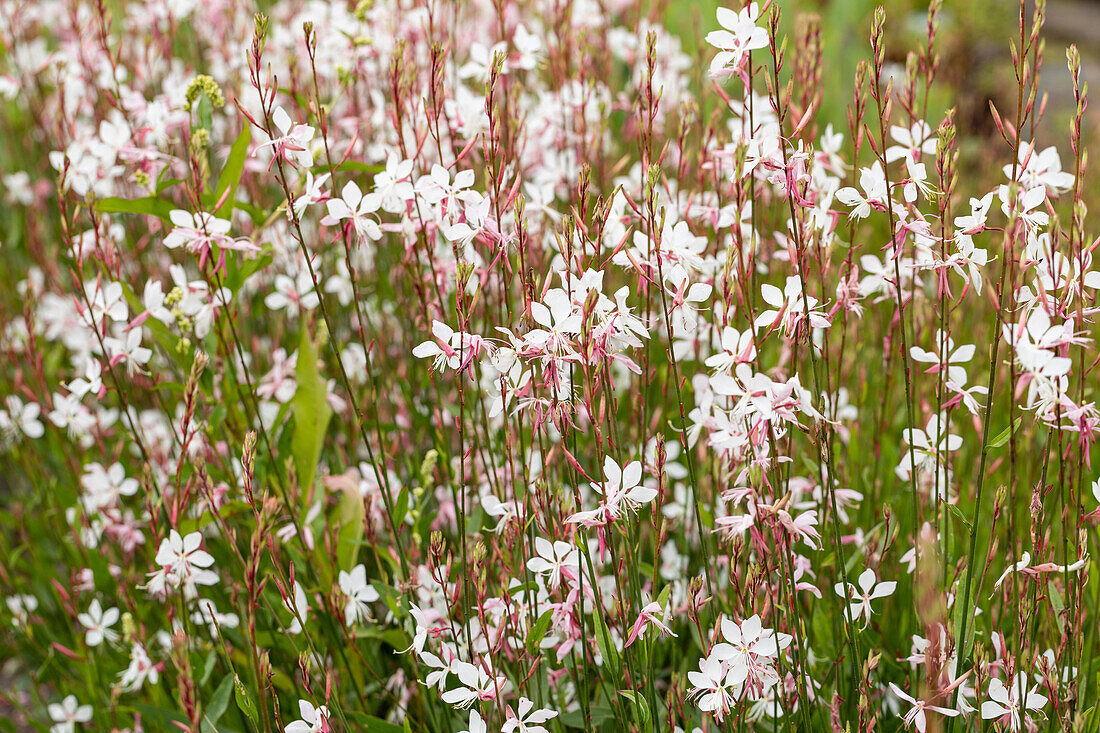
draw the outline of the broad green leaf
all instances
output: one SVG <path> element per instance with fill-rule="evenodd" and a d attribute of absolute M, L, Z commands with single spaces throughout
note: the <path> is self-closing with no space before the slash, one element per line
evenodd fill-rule
<path fill-rule="evenodd" d="M 259 727 L 259 718 L 256 704 L 250 692 L 238 676 L 234 675 L 235 698 L 237 705 L 254 726 Z"/>
<path fill-rule="evenodd" d="M 96 200 L 94 207 L 98 213 L 129 213 L 153 216 L 168 221 L 170 212 L 176 208 L 171 202 L 153 197 L 146 197 L 135 199 L 127 199 L 116 197 L 110 197 Z"/>
<path fill-rule="evenodd" d="M 233 690 L 233 683 L 234 675 L 231 673 L 224 678 L 215 691 L 214 696 L 205 707 L 201 725 L 202 733 L 217 733 L 216 724 L 228 707 L 231 694 Z"/>
<path fill-rule="evenodd" d="M 296 472 L 304 499 L 312 485 L 325 434 L 332 412 L 326 400 L 326 383 L 318 371 L 317 353 L 307 327 L 303 325 L 297 360 L 297 389 L 291 405 L 295 422 L 291 448 Z"/>
<path fill-rule="evenodd" d="M 630 701 L 632 705 L 641 729 L 647 729 L 651 717 L 649 707 L 643 696 L 633 690 L 618 690 L 619 695 Z"/>
<path fill-rule="evenodd" d="M 549 609 L 542 614 L 536 621 L 529 631 L 525 641 L 525 646 L 529 654 L 536 654 L 540 643 L 546 635 L 552 620 L 553 609 Z"/>
<path fill-rule="evenodd" d="M 337 564 L 339 569 L 349 571 L 354 566 L 361 540 L 365 530 L 365 519 L 364 504 L 357 487 L 344 487 L 340 499 L 338 510 L 339 527 L 337 553 Z"/>
<path fill-rule="evenodd" d="M 262 252 L 251 258 L 242 260 L 235 258 L 227 258 L 227 273 L 223 284 L 233 293 L 238 292 L 247 280 L 255 273 L 265 268 L 273 262 L 273 255 L 269 252 Z"/>
<path fill-rule="evenodd" d="M 1019 429 L 1022 419 L 1021 417 L 1017 417 L 1012 426 L 1008 427 L 1000 433 L 989 442 L 989 448 L 997 448 L 1001 447 L 1007 443 L 1012 433 Z"/>
<path fill-rule="evenodd" d="M 224 202 L 215 213 L 219 218 L 229 219 L 234 207 L 237 189 L 242 175 L 247 157 L 251 136 L 250 126 L 246 123 L 232 146 L 224 167 L 215 186 L 215 201 L 219 201 L 228 189 L 229 193 Z"/>

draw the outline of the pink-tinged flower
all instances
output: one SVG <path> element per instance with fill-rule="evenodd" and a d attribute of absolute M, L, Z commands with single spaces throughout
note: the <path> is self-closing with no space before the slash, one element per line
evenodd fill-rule
<path fill-rule="evenodd" d="M 481 667 L 465 662 L 457 662 L 455 666 L 457 676 L 460 682 L 460 686 L 443 694 L 441 699 L 447 703 L 462 708 L 467 708 L 478 700 L 485 701 L 496 699 L 498 689 L 503 693 L 508 684 L 506 676 L 492 676 Z"/>
<path fill-rule="evenodd" d="M 699 661 L 699 671 L 688 672 L 688 681 L 693 687 L 688 696 L 694 699 L 701 710 L 712 713 L 720 723 L 729 712 L 733 705 L 741 695 L 746 676 L 744 668 L 725 665 L 713 654 Z"/>
<path fill-rule="evenodd" d="M 714 645 L 709 654 L 732 668 L 738 669 L 741 680 L 756 690 L 762 690 L 780 681 L 774 665 L 781 651 L 791 644 L 792 639 L 790 635 L 763 628 L 760 616 L 756 613 L 739 624 L 730 619 L 722 619 L 721 628 L 724 641 Z"/>
<path fill-rule="evenodd" d="M 228 235 L 231 224 L 227 219 L 222 219 L 207 212 L 191 212 L 177 209 L 170 212 L 169 218 L 175 228 L 164 238 L 164 245 L 171 250 L 182 246 L 200 258 L 200 267 L 204 267 L 207 259 L 211 256 L 214 245 L 220 249 L 215 270 L 222 269 L 226 250 L 247 251 L 258 251 L 259 247 L 247 238 L 234 239 Z"/>
<path fill-rule="evenodd" d="M 331 226 L 345 220 L 349 222 L 359 239 L 367 238 L 376 241 L 382 238 L 382 232 L 378 221 L 371 215 L 378 211 L 382 199 L 375 193 L 363 194 L 354 181 L 348 181 L 341 192 L 341 197 L 329 199 L 326 203 L 328 215 L 320 221 L 324 225 Z"/>
<path fill-rule="evenodd" d="M 709 32 L 705 39 L 707 43 L 719 49 L 710 66 L 710 75 L 715 76 L 723 76 L 735 73 L 741 73 L 750 51 L 768 47 L 769 40 L 767 30 L 756 25 L 759 15 L 759 3 L 753 2 L 738 12 L 725 8 L 717 8 L 716 17 L 723 29 Z"/>
<path fill-rule="evenodd" d="M 413 356 L 420 358 L 433 358 L 433 369 L 439 370 L 445 367 L 462 372 L 471 368 L 475 360 L 485 351 L 492 355 L 493 347 L 487 340 L 476 334 L 455 331 L 441 321 L 433 321 L 432 331 L 434 339 L 422 342 L 413 349 Z"/>
<path fill-rule="evenodd" d="M 293 201 L 293 210 L 296 215 L 301 216 L 309 205 L 318 203 L 326 198 L 323 187 L 327 182 L 331 174 L 327 173 L 315 178 L 311 172 L 307 171 L 303 192 Z"/>
<path fill-rule="evenodd" d="M 756 358 L 756 351 L 753 339 L 753 333 L 751 329 L 747 329 L 743 332 L 727 325 L 722 331 L 721 340 L 722 352 L 712 355 L 705 360 L 705 365 L 717 372 L 728 372 L 740 363 L 749 363 Z"/>
<path fill-rule="evenodd" d="M 567 522 L 582 524 L 589 527 L 605 525 L 611 523 L 627 511 L 636 511 L 641 505 L 651 502 L 657 495 L 658 489 L 642 485 L 642 467 L 639 461 L 632 462 L 622 469 L 612 457 L 606 456 L 604 464 L 605 481 L 601 484 L 591 482 L 591 488 L 605 497 L 596 510 L 578 512 L 567 518 Z"/>
<path fill-rule="evenodd" d="M 860 168 L 860 186 L 863 190 L 862 194 L 853 187 L 845 187 L 838 189 L 835 195 L 837 200 L 850 207 L 854 207 L 849 216 L 858 219 L 866 218 L 870 215 L 872 208 L 882 211 L 886 209 L 888 194 L 885 172 L 880 163 L 875 162 L 870 168 Z"/>
<path fill-rule="evenodd" d="M 1015 572 L 1031 577 L 1036 578 L 1043 573 L 1052 573 L 1063 574 L 1077 571 L 1088 565 L 1089 559 L 1087 554 L 1072 564 L 1062 565 L 1050 562 L 1032 565 L 1030 552 L 1024 551 L 1020 557 L 1019 561 L 1006 569 L 994 584 L 994 588 L 1000 588 L 1009 575 Z"/>
<path fill-rule="evenodd" d="M 764 327 L 770 330 L 778 328 L 784 333 L 789 335 L 794 333 L 801 327 L 808 316 L 809 324 L 812 328 L 828 328 L 831 324 L 826 314 L 818 309 L 819 302 L 817 298 L 804 294 L 799 276 L 788 276 L 783 291 L 773 285 L 766 283 L 761 286 L 761 294 L 766 303 L 774 308 L 760 313 L 753 324 L 758 328 Z"/>
<path fill-rule="evenodd" d="M 981 716 L 983 720 L 997 719 L 1009 731 L 1019 731 L 1022 727 L 1022 715 L 1030 722 L 1030 716 L 1026 712 L 1040 710 L 1047 705 L 1048 699 L 1034 688 L 1028 689 L 1025 672 L 1019 672 L 1014 679 L 1010 680 L 1010 685 L 1006 686 L 998 677 L 990 680 L 988 690 L 988 699 L 981 704 Z"/>
<path fill-rule="evenodd" d="M 892 581 L 877 583 L 874 570 L 867 568 L 858 578 L 858 588 L 853 583 L 844 584 L 839 582 L 833 587 L 836 594 L 842 597 L 847 597 L 850 601 L 850 606 L 847 610 L 847 614 L 850 620 L 854 621 L 862 616 L 864 620 L 864 627 L 868 624 L 872 615 L 871 600 L 890 596 L 895 592 L 896 582 Z"/>
<path fill-rule="evenodd" d="M 155 686 L 159 681 L 159 670 L 158 665 L 153 664 L 144 646 L 138 642 L 133 642 L 131 649 L 131 660 L 127 668 L 120 675 L 118 691 L 127 693 L 136 691 L 142 688 L 147 680 Z"/>
<path fill-rule="evenodd" d="M 560 289 L 552 289 L 546 293 L 542 302 L 531 302 L 531 318 L 543 328 L 533 329 L 524 336 L 524 344 L 530 351 L 559 355 L 573 354 L 572 337 L 581 332 L 581 314 L 575 309 L 572 301 L 567 293 Z"/>
<path fill-rule="evenodd" d="M 168 589 L 182 589 L 186 598 L 194 598 L 198 585 L 214 585 L 219 581 L 216 573 L 208 569 L 214 562 L 213 557 L 199 548 L 203 536 L 198 532 L 191 533 L 184 537 L 173 529 L 167 538 L 163 539 L 154 561 L 161 566 L 161 570 L 151 575 L 147 587 L 150 593 L 162 597 Z"/>
<path fill-rule="evenodd" d="M 305 700 L 299 700 L 299 710 L 300 720 L 293 722 L 286 726 L 285 733 L 328 733 L 331 729 L 328 722 L 330 714 L 326 705 L 316 707 L 311 703 Z"/>
<path fill-rule="evenodd" d="M 931 705 L 929 701 L 915 699 L 902 690 L 898 686 L 891 682 L 889 687 L 893 694 L 910 705 L 911 709 L 901 716 L 906 727 L 914 726 L 919 733 L 925 733 L 927 726 L 926 710 L 930 710 L 949 717 L 954 717 L 960 714 L 958 710 L 950 709 Z"/>
<path fill-rule="evenodd" d="M 664 619 L 668 612 L 655 600 L 643 607 L 638 617 L 633 625 L 625 646 L 629 647 L 650 625 L 657 627 L 661 632 L 674 637 L 678 636 L 669 628 Z"/>
<path fill-rule="evenodd" d="M 90 705 L 81 705 L 74 695 L 69 695 L 59 703 L 52 703 L 46 708 L 54 724 L 50 729 L 50 733 L 73 733 L 76 724 L 91 722 L 94 708 Z"/>
<path fill-rule="evenodd" d="M 547 586 L 551 589 L 558 587 L 563 577 L 569 580 L 575 580 L 579 575 L 579 554 L 577 549 L 568 543 L 561 541 L 552 542 L 538 536 L 535 540 L 535 550 L 538 556 L 527 560 L 527 567 L 531 572 L 541 575 L 549 575 Z"/>
<path fill-rule="evenodd" d="M 541 724 L 557 716 L 558 712 L 547 709 L 534 710 L 534 703 L 526 697 L 521 697 L 518 706 L 518 711 L 513 712 L 509 705 L 508 712 L 508 718 L 501 728 L 501 733 L 549 733 Z"/>
<path fill-rule="evenodd" d="M 310 168 L 313 163 L 313 156 L 309 146 L 315 134 L 314 127 L 301 124 L 294 124 L 285 110 L 279 106 L 272 115 L 272 121 L 281 135 L 273 138 L 268 142 L 261 145 L 257 150 L 271 146 L 274 152 L 273 162 L 280 158 L 297 167 Z"/>

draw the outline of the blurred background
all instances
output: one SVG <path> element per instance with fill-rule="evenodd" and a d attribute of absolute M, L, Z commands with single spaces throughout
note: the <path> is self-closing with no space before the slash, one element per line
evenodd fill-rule
<path fill-rule="evenodd" d="M 1019 42 L 1019 0 L 944 0 L 937 39 L 940 67 L 928 108 L 928 122 L 935 128 L 948 108 L 955 106 L 963 167 L 992 165 L 997 172 L 1006 160 L 1006 146 L 998 134 L 989 107 L 991 101 L 1008 120 L 1016 115 L 1016 82 L 1011 61 L 1011 41 Z M 783 25 L 794 43 L 799 15 L 810 13 L 820 15 L 824 53 L 823 87 L 828 90 L 845 90 L 840 96 L 823 99 L 820 120 L 848 133 L 846 115 L 857 63 L 870 57 L 869 33 L 875 8 L 882 4 L 887 10 L 888 61 L 897 64 L 900 87 L 907 54 L 925 45 L 928 0 L 776 0 L 783 12 Z M 1067 128 L 1075 105 L 1066 59 L 1066 48 L 1075 43 L 1082 57 L 1082 79 L 1100 94 L 1100 0 L 1048 0 L 1042 36 L 1045 40 L 1040 83 L 1048 104 L 1033 133 L 1041 149 L 1056 144 L 1065 165 L 1071 160 Z M 714 10 L 725 3 L 715 0 L 669 0 L 664 12 L 667 26 L 681 37 L 686 48 L 694 48 L 715 23 Z M 1086 114 L 1085 145 L 1095 146 L 1098 139 L 1099 107 Z M 1027 25 L 1034 13 L 1034 0 L 1027 0 Z M 1090 192 L 1091 204 L 1100 205 L 1100 192 Z"/>

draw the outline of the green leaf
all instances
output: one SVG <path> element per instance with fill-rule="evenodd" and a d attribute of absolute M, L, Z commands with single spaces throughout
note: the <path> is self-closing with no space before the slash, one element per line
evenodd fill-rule
<path fill-rule="evenodd" d="M 643 696 L 633 690 L 619 690 L 618 694 L 631 702 L 641 730 L 647 728 L 650 720 L 650 712 L 649 707 Z"/>
<path fill-rule="evenodd" d="M 408 513 L 410 500 L 408 487 L 403 487 L 399 493 L 398 498 L 394 507 L 394 522 L 398 524 L 403 523 Z"/>
<path fill-rule="evenodd" d="M 593 619 L 597 644 L 602 657 L 605 667 L 612 669 L 618 668 L 619 664 L 619 654 L 605 622 L 601 611 L 598 608 L 593 615 Z"/>
<path fill-rule="evenodd" d="M 552 620 L 553 608 L 544 612 L 536 621 L 529 631 L 525 642 L 525 646 L 528 652 L 533 655 L 537 652 L 540 643 L 545 636 Z"/>
<path fill-rule="evenodd" d="M 201 724 L 202 733 L 217 733 L 216 723 L 228 708 L 231 693 L 233 689 L 233 683 L 234 675 L 231 673 L 224 678 L 217 688 L 211 701 L 206 705 Z"/>
<path fill-rule="evenodd" d="M 291 446 L 295 469 L 304 498 L 312 485 L 325 434 L 332 412 L 326 401 L 326 384 L 318 370 L 316 349 L 307 328 L 303 325 L 297 360 L 297 389 L 291 405 L 295 423 Z"/>
<path fill-rule="evenodd" d="M 247 280 L 255 273 L 265 268 L 273 262 L 273 255 L 269 252 L 262 252 L 249 259 L 228 258 L 227 263 L 227 273 L 223 284 L 233 293 L 238 292 Z"/>
<path fill-rule="evenodd" d="M 967 529 L 971 528 L 972 524 L 959 507 L 953 504 L 944 502 L 943 504 L 951 514 L 955 516 Z"/>
<path fill-rule="evenodd" d="M 135 199 L 127 199 L 116 197 L 110 197 L 96 200 L 94 207 L 98 213 L 127 213 L 140 214 L 157 217 L 168 222 L 170 212 L 176 208 L 171 202 L 154 197 L 146 197 Z"/>
<path fill-rule="evenodd" d="M 1007 428 L 990 441 L 988 447 L 991 448 L 999 448 L 1007 443 L 1012 433 L 1014 433 L 1019 427 L 1021 423 L 1022 417 L 1017 417 L 1012 426 Z"/>
<path fill-rule="evenodd" d="M 358 491 L 358 487 L 344 487 L 338 509 L 339 529 L 337 551 L 337 564 L 340 569 L 350 571 L 354 564 L 365 529 L 365 516 L 363 500 Z"/>
<path fill-rule="evenodd" d="M 235 691 L 235 699 L 238 706 L 254 726 L 259 727 L 259 721 L 257 707 L 255 701 L 250 692 L 241 681 L 239 677 L 234 674 L 233 676 Z"/>
<path fill-rule="evenodd" d="M 242 175 L 247 157 L 251 136 L 250 126 L 245 124 L 232 146 L 225 165 L 218 179 L 215 189 L 215 201 L 221 200 L 223 195 L 228 189 L 229 193 L 224 202 L 215 213 L 219 218 L 229 219 L 234 207 L 237 189 Z"/>

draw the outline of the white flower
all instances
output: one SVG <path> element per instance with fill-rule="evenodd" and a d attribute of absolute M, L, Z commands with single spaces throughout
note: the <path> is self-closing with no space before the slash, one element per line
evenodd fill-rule
<path fill-rule="evenodd" d="M 90 514 L 102 509 L 116 506 L 121 496 L 133 496 L 139 490 L 139 482 L 133 478 L 127 478 L 123 466 L 116 462 L 106 469 L 99 462 L 86 465 L 80 483 L 85 493 L 81 497 L 81 502 L 86 512 Z"/>
<path fill-rule="evenodd" d="M 185 597 L 192 598 L 196 595 L 197 585 L 215 585 L 218 581 L 218 574 L 208 569 L 214 562 L 213 557 L 199 548 L 202 541 L 202 534 L 196 531 L 183 537 L 174 528 L 160 544 L 155 560 L 162 569 L 151 576 L 147 588 L 153 595 L 163 596 L 168 588 L 183 589 Z"/>
<path fill-rule="evenodd" d="M 535 540 L 535 550 L 538 556 L 527 560 L 527 567 L 531 572 L 541 575 L 549 574 L 549 578 L 547 584 L 550 589 L 556 588 L 561 582 L 563 576 L 569 579 L 576 579 L 579 574 L 579 554 L 577 549 L 568 543 L 561 541 L 552 542 L 539 536 Z"/>
<path fill-rule="evenodd" d="M 302 622 L 306 621 L 310 609 L 304 589 L 296 579 L 293 585 L 292 598 L 288 597 L 283 599 L 284 606 L 292 615 L 291 621 L 286 631 L 291 634 L 299 634 L 302 630 Z"/>
<path fill-rule="evenodd" d="M 375 193 L 363 194 L 354 181 L 348 181 L 341 192 L 341 197 L 329 199 L 326 203 L 328 215 L 321 220 L 322 225 L 331 226 L 347 219 L 360 239 L 367 238 L 377 241 L 382 238 L 382 232 L 377 220 L 370 215 L 378 211 L 381 203 L 381 197 Z"/>
<path fill-rule="evenodd" d="M 548 733 L 546 728 L 540 724 L 557 716 L 558 712 L 547 709 L 534 710 L 534 703 L 526 697 L 521 697 L 518 706 L 518 711 L 514 714 L 509 706 L 509 716 L 501 729 L 501 733 Z"/>
<path fill-rule="evenodd" d="M 120 692 L 133 692 L 139 690 L 147 681 L 156 686 L 159 680 L 159 672 L 157 668 L 152 662 L 144 646 L 140 643 L 134 642 L 131 649 L 131 660 L 129 666 L 120 674 L 119 687 Z"/>
<path fill-rule="evenodd" d="M 86 723 L 92 720 L 93 709 L 91 705 L 80 705 L 75 696 L 69 695 L 60 703 L 50 704 L 47 709 L 51 719 L 55 723 L 50 729 L 50 733 L 73 733 L 76 723 Z"/>
<path fill-rule="evenodd" d="M 89 647 L 99 646 L 104 640 L 112 643 L 118 639 L 118 633 L 110 628 L 120 620 L 120 611 L 115 607 L 103 610 L 99 601 L 95 598 L 89 606 L 88 611 L 78 615 L 78 621 L 86 628 L 85 640 Z"/>
<path fill-rule="evenodd" d="M 164 239 L 164 245 L 170 249 L 183 246 L 193 253 L 198 254 L 208 250 L 215 244 L 222 247 L 245 249 L 257 249 L 253 244 L 234 246 L 234 241 L 228 235 L 231 225 L 229 220 L 219 218 L 207 212 L 191 212 L 177 209 L 170 212 L 169 217 L 174 227 Z"/>
<path fill-rule="evenodd" d="M 299 709 L 301 720 L 293 722 L 286 726 L 285 733 L 320 733 L 327 730 L 327 722 L 329 718 L 329 712 L 326 705 L 316 706 L 305 700 L 299 700 Z"/>
<path fill-rule="evenodd" d="M 407 202 L 414 198 L 415 193 L 412 183 L 409 179 L 412 171 L 413 161 L 409 160 L 400 160 L 394 151 L 390 151 L 387 158 L 385 169 L 374 176 L 374 194 L 380 199 L 380 208 L 385 212 L 397 214 L 405 213 L 407 206 Z"/>
<path fill-rule="evenodd" d="M 712 648 L 711 655 L 733 668 L 740 670 L 741 679 L 746 680 L 755 687 L 763 686 L 768 687 L 779 681 L 779 677 L 773 665 L 781 650 L 789 646 L 792 640 L 790 635 L 763 628 L 760 615 L 753 615 L 739 624 L 729 619 L 723 619 L 721 625 L 724 641 L 717 644 Z"/>
<path fill-rule="evenodd" d="M 983 720 L 998 719 L 1006 726 L 1006 730 L 1013 731 L 1021 730 L 1021 713 L 1030 710 L 1038 710 L 1046 706 L 1048 699 L 1033 688 L 1025 693 L 1021 702 L 1021 691 L 1027 690 L 1026 672 L 1019 672 L 1008 688 L 999 678 L 990 679 L 988 690 L 988 699 L 981 704 L 981 715 Z"/>
<path fill-rule="evenodd" d="M 338 579 L 339 587 L 348 600 L 345 609 L 345 622 L 349 627 L 367 619 L 369 610 L 368 604 L 380 599 L 379 593 L 366 581 L 366 567 L 362 564 L 358 564 L 350 572 L 340 571 Z"/>
<path fill-rule="evenodd" d="M 488 733 L 487 725 L 476 709 L 471 709 L 470 714 L 469 722 L 466 730 L 459 733 Z"/>
<path fill-rule="evenodd" d="M 710 31 L 705 38 L 706 42 L 721 50 L 715 56 L 710 65 L 710 75 L 719 75 L 728 70 L 736 71 L 740 69 L 750 51 L 767 47 L 769 40 L 767 30 L 756 25 L 759 15 L 758 3 L 753 3 L 737 12 L 727 8 L 717 8 L 716 17 L 723 30 Z"/>
<path fill-rule="evenodd" d="M 721 722 L 741 695 L 741 690 L 746 678 L 746 668 L 725 665 L 713 654 L 699 661 L 699 672 L 688 672 L 688 681 L 693 687 L 688 696 L 693 697 L 701 710 L 713 713 L 716 719 Z"/>
<path fill-rule="evenodd" d="M 482 667 L 459 661 L 454 664 L 454 670 L 462 685 L 441 695 L 443 701 L 456 707 L 467 708 L 476 701 L 494 699 L 497 695 L 497 689 L 503 692 L 507 683 L 507 678 L 500 676 L 491 676 Z"/>
<path fill-rule="evenodd" d="M 281 135 L 260 146 L 257 150 L 269 146 L 273 148 L 276 158 L 282 158 L 292 165 L 308 169 L 313 163 L 313 156 L 309 146 L 315 134 L 314 127 L 301 124 L 293 124 L 288 114 L 283 108 L 279 106 L 272 115 L 272 121 Z"/>
<path fill-rule="evenodd" d="M 320 201 L 325 195 L 323 187 L 330 177 L 328 172 L 314 179 L 312 172 L 307 170 L 303 193 L 293 201 L 293 212 L 300 217 L 307 207 Z"/>
<path fill-rule="evenodd" d="M 863 195 L 853 187 L 844 187 L 837 190 L 835 196 L 837 200 L 846 205 L 854 208 L 849 215 L 859 220 L 870 215 L 872 207 L 884 208 L 888 195 L 885 173 L 880 163 L 876 162 L 869 168 L 860 168 L 860 186 L 863 190 Z"/>
<path fill-rule="evenodd" d="M 625 511 L 636 511 L 640 506 L 653 500 L 658 494 L 657 489 L 642 484 L 642 467 L 639 461 L 632 462 L 623 468 L 610 456 L 606 456 L 604 463 L 605 481 L 601 484 L 593 482 L 589 485 L 604 498 L 597 510 L 574 513 L 565 521 L 579 523 L 589 526 L 603 525 L 619 517 Z"/>
<path fill-rule="evenodd" d="M 25 436 L 34 439 L 40 438 L 44 433 L 44 428 L 39 419 L 41 408 L 37 403 L 33 402 L 24 403 L 18 396 L 10 395 L 5 398 L 5 403 L 9 417 Z"/>
<path fill-rule="evenodd" d="M 892 581 L 876 583 L 876 576 L 874 571 L 868 567 L 858 578 L 858 588 L 849 582 L 846 589 L 844 583 L 837 583 L 834 587 L 835 592 L 842 597 L 848 597 L 851 603 L 847 611 L 848 618 L 853 621 L 863 616 L 865 620 L 864 626 L 869 623 L 872 613 L 871 604 L 872 600 L 889 596 L 895 592 L 896 582 Z"/>
<path fill-rule="evenodd" d="M 911 705 L 911 709 L 902 716 L 904 725 L 908 727 L 913 724 L 919 733 L 925 733 L 927 724 L 926 710 L 931 710 L 948 717 L 954 717 L 960 714 L 958 710 L 934 706 L 923 700 L 916 700 L 891 682 L 888 686 L 894 695 Z"/>
<path fill-rule="evenodd" d="M 754 327 L 779 328 L 784 334 L 793 334 L 808 316 L 811 328 L 827 328 L 830 324 L 827 316 L 818 309 L 819 299 L 808 295 L 804 297 L 801 281 L 797 275 L 787 277 L 783 291 L 767 282 L 761 286 L 761 296 L 774 309 L 761 312 L 754 322 Z"/>

